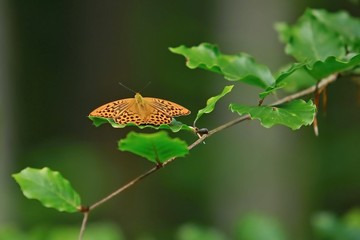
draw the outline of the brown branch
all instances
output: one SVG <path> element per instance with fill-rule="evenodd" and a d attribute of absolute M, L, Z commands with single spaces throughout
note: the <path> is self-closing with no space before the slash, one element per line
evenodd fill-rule
<path fill-rule="evenodd" d="M 283 98 L 271 104 L 271 106 L 279 105 L 283 103 L 287 102 L 312 93 L 316 91 L 317 87 L 318 89 L 322 89 L 324 88 L 328 85 L 336 80 L 338 76 L 338 74 L 333 74 L 323 79 L 317 84 L 313 86 L 301 91 Z"/>
<path fill-rule="evenodd" d="M 160 165 L 158 165 L 150 169 L 139 176 L 130 181 L 126 184 L 106 197 L 95 203 L 89 207 L 89 211 L 84 213 L 84 217 L 79 237 L 79 240 L 81 240 L 83 233 L 85 229 L 88 217 L 89 212 L 119 194 L 140 181 L 146 177 L 154 173 L 166 165 L 172 162 L 178 158 L 174 157 L 166 161 Z M 206 139 L 212 135 L 218 132 L 233 126 L 239 123 L 250 119 L 250 115 L 243 115 L 233 120 L 221 125 L 214 129 L 203 135 L 189 146 L 188 149 L 190 150 L 200 144 Z M 312 93 L 318 88 L 315 85 L 306 89 L 283 98 L 270 104 L 270 106 L 275 106 L 298 98 Z M 319 89 L 325 88 L 328 85 L 333 82 L 337 79 L 337 74 L 334 74 L 320 81 L 317 85 Z"/>
<path fill-rule="evenodd" d="M 88 210 L 87 212 L 82 213 L 84 214 L 82 223 L 80 231 L 79 238 L 77 239 L 82 240 L 83 238 L 83 236 L 86 226 L 89 214 Z"/>
<path fill-rule="evenodd" d="M 157 165 L 146 172 L 135 178 L 127 183 L 117 190 L 106 197 L 95 203 L 89 207 L 89 211 L 93 210 L 94 209 L 105 202 L 127 189 L 147 176 L 158 170 L 159 168 Z"/>

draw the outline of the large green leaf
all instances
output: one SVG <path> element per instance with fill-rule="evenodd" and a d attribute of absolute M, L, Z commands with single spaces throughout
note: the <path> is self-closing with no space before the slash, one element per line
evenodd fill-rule
<path fill-rule="evenodd" d="M 314 15 L 312 9 L 308 9 L 292 27 L 284 23 L 277 23 L 276 28 L 280 35 L 280 39 L 287 45 L 285 51 L 296 58 L 299 62 L 306 62 L 310 64 L 317 60 L 324 61 L 331 56 L 341 58 L 345 56 L 346 52 L 344 43 L 339 34 L 339 33 L 332 31 L 326 26 L 320 22 L 318 20 Z"/>
<path fill-rule="evenodd" d="M 292 26 L 282 23 L 277 24 L 276 27 L 280 35 L 281 40 L 286 44 L 286 52 L 296 58 L 301 63 L 296 63 L 290 66 L 287 70 L 283 71 L 277 76 L 275 86 L 282 86 L 285 82 L 289 83 L 290 79 L 294 79 L 291 75 L 296 72 L 306 70 L 314 79 L 319 80 L 332 74 L 350 70 L 354 67 L 360 65 L 360 58 L 359 54 L 360 48 L 360 20 L 349 16 L 346 12 L 330 13 L 324 10 L 320 10 L 308 9 L 298 21 Z M 299 79 L 300 83 L 292 82 L 292 85 L 302 85 L 302 79 Z"/>
<path fill-rule="evenodd" d="M 215 72 L 223 75 L 227 80 L 236 81 L 241 81 L 251 85 L 257 86 L 265 89 L 273 84 L 275 81 L 269 69 L 263 65 L 257 64 L 253 58 L 245 53 L 241 53 L 236 55 L 228 55 L 222 54 L 216 46 L 208 43 L 203 43 L 198 46 L 189 48 L 183 45 L 175 48 L 170 48 L 171 52 L 182 55 L 187 59 L 186 65 L 191 69 L 200 68 Z"/>
<path fill-rule="evenodd" d="M 161 131 L 154 133 L 150 134 L 130 132 L 126 138 L 119 141 L 118 146 L 121 151 L 128 151 L 143 157 L 147 159 L 152 162 L 159 164 L 164 162 L 169 159 L 175 157 L 180 157 L 185 156 L 189 152 L 187 144 L 183 141 L 177 138 L 170 138 L 166 131 Z"/>
<path fill-rule="evenodd" d="M 123 124 L 119 124 L 115 122 L 112 118 L 105 118 L 89 116 L 88 118 L 92 121 L 93 121 L 93 124 L 97 127 L 105 123 L 108 123 L 114 128 L 137 127 L 140 129 L 149 128 L 155 129 L 157 130 L 161 129 L 170 130 L 173 132 L 177 132 L 181 130 L 184 130 L 193 131 L 192 127 L 191 127 L 173 119 L 173 121 L 169 124 L 163 124 L 158 126 L 150 125 L 137 125 L 133 123 Z"/>
<path fill-rule="evenodd" d="M 71 212 L 75 212 L 79 211 L 81 202 L 79 194 L 72 188 L 70 182 L 63 177 L 59 172 L 53 171 L 48 168 L 36 169 L 28 167 L 19 173 L 12 175 L 20 186 L 23 193 L 27 198 L 32 199 L 36 199 L 40 201 L 45 207 L 54 208 L 60 211 Z"/>
<path fill-rule="evenodd" d="M 319 22 L 325 26 L 330 30 L 339 34 L 339 37 L 347 47 L 347 50 L 351 52 L 360 52 L 360 19 L 358 18 L 351 17 L 348 13 L 344 11 L 340 11 L 336 13 L 330 13 L 325 10 L 321 10 L 313 9 L 312 14 L 317 20 Z"/>
<path fill-rule="evenodd" d="M 229 85 L 231 86 L 225 86 L 222 92 L 218 95 L 212 97 L 207 100 L 207 103 L 205 108 L 199 110 L 197 114 L 196 118 L 193 125 L 195 126 L 197 120 L 205 113 L 210 113 L 214 110 L 216 102 L 219 100 L 232 90 L 233 86 L 234 85 Z"/>
<path fill-rule="evenodd" d="M 268 88 L 262 93 L 260 93 L 260 97 L 263 98 L 277 89 L 286 86 L 294 90 L 314 84 L 318 81 L 332 74 L 350 70 L 360 64 L 360 58 L 359 54 L 360 48 L 360 20 L 353 18 L 344 12 L 330 13 L 324 10 L 318 10 L 308 9 L 298 21 L 292 26 L 282 23 L 276 25 L 280 38 L 286 45 L 286 52 L 294 57 L 301 62 L 290 65 L 287 69 L 283 69 L 276 77 L 276 83 Z"/>
<path fill-rule="evenodd" d="M 294 101 L 277 106 L 249 106 L 237 104 L 231 104 L 230 107 L 231 111 L 235 112 L 241 115 L 244 114 L 249 114 L 252 119 L 259 119 L 264 127 L 269 128 L 275 125 L 279 124 L 284 125 L 294 130 L 298 129 L 304 125 L 310 125 L 313 121 L 315 115 L 316 107 L 310 99 L 307 103 L 303 100 L 292 100 Z"/>
<path fill-rule="evenodd" d="M 342 72 L 350 69 L 360 64 L 360 54 L 352 54 L 341 59 L 337 58 L 333 57 L 333 56 L 328 58 L 324 61 L 316 61 L 313 65 L 312 67 L 308 67 L 308 71 L 311 75 L 317 79 L 321 79 L 330 75 L 330 74 Z"/>

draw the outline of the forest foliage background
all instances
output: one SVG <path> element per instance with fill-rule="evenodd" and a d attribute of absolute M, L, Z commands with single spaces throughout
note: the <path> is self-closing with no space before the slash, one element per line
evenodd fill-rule
<path fill-rule="evenodd" d="M 127 134 L 128 130 L 107 127 L 95 128 L 86 117 L 90 111 L 102 103 L 134 95 L 119 85 L 119 81 L 132 89 L 141 90 L 151 80 L 150 85 L 142 91 L 142 96 L 153 96 L 177 102 L 195 112 L 203 107 L 208 97 L 218 93 L 222 88 L 221 77 L 202 71 L 191 71 L 184 66 L 184 60 L 167 49 L 184 44 L 190 46 L 205 42 L 217 43 L 225 53 L 247 52 L 274 71 L 289 61 L 273 27 L 274 23 L 281 21 L 292 23 L 309 7 L 326 9 L 330 11 L 346 10 L 353 16 L 360 16 L 360 7 L 349 1 L 287 1 L 283 0 L 231 1 L 108 1 L 100 4 L 96 1 L 81 2 L 40 0 L 36 2 L 18 1 L 0 1 L 0 148 L 1 171 L 0 226 L 12 225 L 27 230 L 32 228 L 80 225 L 81 215 L 71 216 L 44 208 L 38 202 L 25 199 L 10 175 L 26 167 L 48 167 L 61 171 L 88 202 L 92 203 L 113 190 L 119 185 L 149 168 L 149 164 L 130 154 L 116 150 L 116 141 Z M 341 215 L 360 204 L 360 177 L 358 170 L 360 155 L 357 146 L 360 130 L 359 85 L 339 81 L 328 89 L 329 99 L 327 114 L 319 116 L 320 137 L 315 137 L 312 129 L 308 127 L 293 131 L 281 126 L 265 129 L 256 122 L 246 122 L 207 140 L 205 145 L 197 147 L 189 156 L 166 168 L 96 211 L 92 216 L 92 222 L 111 222 L 131 239 L 141 235 L 169 236 L 181 225 L 190 222 L 231 232 L 235 223 L 244 215 L 256 212 L 275 218 L 284 226 L 289 235 L 304 239 L 311 235 L 311 219 L 315 212 L 328 211 Z M 202 127 L 213 127 L 235 117 L 227 109 L 231 96 L 220 103 L 214 114 L 197 122 Z M 255 90 L 244 85 L 234 89 L 232 95 L 238 102 L 254 103 Z M 186 116 L 180 120 L 190 125 L 195 116 Z M 180 136 L 190 143 L 195 138 L 187 133 Z"/>

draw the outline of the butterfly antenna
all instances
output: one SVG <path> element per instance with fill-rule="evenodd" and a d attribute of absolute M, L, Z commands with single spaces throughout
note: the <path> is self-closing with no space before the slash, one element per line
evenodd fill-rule
<path fill-rule="evenodd" d="M 137 93 L 132 89 L 130 88 L 123 84 L 124 83 L 119 82 L 120 85 L 126 89 L 134 93 Z"/>
<path fill-rule="evenodd" d="M 141 92 L 143 92 L 151 83 L 151 81 L 150 81 L 142 88 Z"/>

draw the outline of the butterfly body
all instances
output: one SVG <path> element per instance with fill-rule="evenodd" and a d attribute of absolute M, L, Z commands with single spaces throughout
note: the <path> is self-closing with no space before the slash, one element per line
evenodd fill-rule
<path fill-rule="evenodd" d="M 105 104 L 92 111 L 89 116 L 101 117 L 106 118 L 112 118 L 116 123 L 122 124 L 133 123 L 139 125 L 147 124 L 154 125 L 168 124 L 172 122 L 173 117 L 186 115 L 190 114 L 190 111 L 184 107 L 178 104 L 163 99 L 148 97 L 143 97 L 138 93 L 136 93 L 134 98 L 130 98 L 118 100 Z"/>

